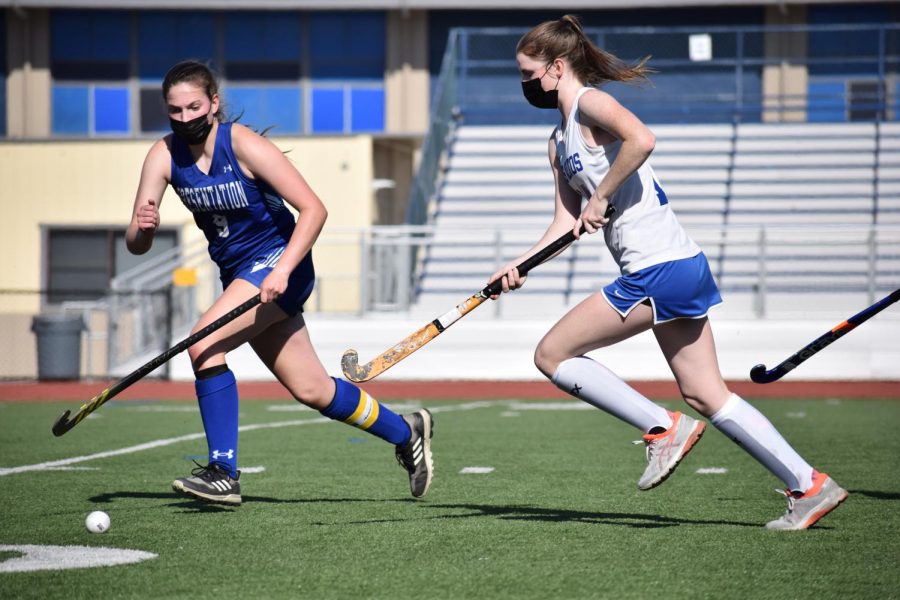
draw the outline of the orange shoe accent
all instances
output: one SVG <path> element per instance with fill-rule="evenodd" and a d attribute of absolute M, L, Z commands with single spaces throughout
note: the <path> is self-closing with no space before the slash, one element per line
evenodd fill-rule
<path fill-rule="evenodd" d="M 812 473 L 812 486 L 800 495 L 794 494 L 796 498 L 805 498 L 819 493 L 823 485 L 828 478 L 827 474 L 818 472 L 814 469 Z"/>
<path fill-rule="evenodd" d="M 669 412 L 669 414 L 672 419 L 672 424 L 666 431 L 656 434 L 645 434 L 642 439 L 646 442 L 650 442 L 661 439 L 672 434 L 676 427 L 679 420 L 682 415 L 680 412 Z"/>

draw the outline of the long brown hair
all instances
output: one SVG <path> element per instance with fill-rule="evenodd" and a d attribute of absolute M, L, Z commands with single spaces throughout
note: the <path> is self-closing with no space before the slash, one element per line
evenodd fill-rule
<path fill-rule="evenodd" d="M 565 58 L 580 81 L 588 85 L 598 85 L 609 81 L 628 82 L 648 82 L 648 74 L 655 72 L 645 65 L 650 57 L 645 57 L 633 66 L 628 64 L 614 55 L 597 47 L 585 34 L 578 18 L 573 15 L 565 15 L 557 20 L 543 22 L 532 29 L 521 38 L 517 45 L 516 52 L 549 63 L 558 58 Z"/>
<path fill-rule="evenodd" d="M 167 94 L 174 85 L 185 82 L 193 84 L 200 88 L 211 101 L 214 95 L 218 94 L 218 83 L 211 69 L 203 63 L 193 60 L 187 60 L 178 63 L 171 67 L 165 76 L 162 85 L 162 93 L 164 101 L 167 100 Z M 226 118 L 224 110 L 224 104 L 220 99 L 219 108 L 213 116 L 220 122 L 224 122 Z"/>

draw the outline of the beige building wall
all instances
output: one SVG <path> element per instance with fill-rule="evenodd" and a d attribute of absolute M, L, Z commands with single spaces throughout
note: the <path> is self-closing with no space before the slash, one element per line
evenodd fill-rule
<path fill-rule="evenodd" d="M 388 12 L 386 32 L 385 117 L 386 134 L 423 134 L 428 128 L 429 106 L 428 35 L 428 11 L 418 10 L 394 10 Z"/>
<path fill-rule="evenodd" d="M 0 225 L 0 290 L 39 291 L 44 285 L 43 229 L 47 226 L 128 226 L 139 174 L 151 140 L 85 141 L 0 142 L 0 177 L 4 182 L 0 203 L 4 209 L 4 220 Z M 373 217 L 373 138 L 361 136 L 273 139 L 308 181 L 329 209 L 329 219 L 314 250 L 318 282 L 307 309 L 334 312 L 358 312 L 360 292 L 361 236 Z M 32 317 L 42 310 L 38 293 L 0 293 L 0 377 L 32 378 L 37 374 L 35 336 L 31 331 Z M 106 359 L 106 318 L 94 312 L 90 317 L 92 330 L 82 337 L 81 376 L 105 376 Z M 180 229 L 183 246 L 202 247 L 206 244 L 191 215 L 169 188 L 161 205 L 161 224 Z M 198 286 L 198 308 L 203 309 L 212 301 L 208 291 L 218 272 L 213 268 L 198 269 L 199 276 L 208 278 Z"/>
<path fill-rule="evenodd" d="M 7 133 L 9 138 L 39 138 L 49 136 L 51 127 L 51 112 L 50 108 L 51 82 L 49 63 L 49 11 L 32 9 L 7 11 L 7 20 L 5 40 L 7 57 Z"/>
<path fill-rule="evenodd" d="M 808 71 L 804 63 L 807 56 L 807 33 L 795 32 L 770 32 L 765 35 L 765 54 L 766 58 L 779 57 L 783 59 L 776 65 L 766 65 L 763 69 L 763 79 L 762 83 L 764 99 L 763 122 L 805 122 L 807 117 L 805 108 L 808 85 Z M 805 25 L 807 21 L 807 10 L 805 5 L 779 5 L 766 7 L 766 25 Z"/>
<path fill-rule="evenodd" d="M 0 142 L 0 177 L 4 182 L 2 197 L 5 217 L 0 238 L 0 289 L 38 290 L 44 287 L 41 226 L 79 226 L 110 225 L 126 227 L 130 219 L 135 192 L 143 159 L 152 142 L 148 140 L 100 141 L 79 141 Z M 358 309 L 359 231 L 371 223 L 373 211 L 373 165 L 371 136 L 355 136 L 273 139 L 300 171 L 327 206 L 329 219 L 314 253 L 322 289 L 316 296 L 322 303 L 321 309 L 329 311 L 354 311 Z M 201 237 L 188 211 L 169 188 L 161 205 L 161 224 L 183 228 L 183 242 L 189 243 Z M 15 298 L 6 298 L 2 304 L 4 312 L 37 312 L 40 308 L 37 297 L 22 296 Z"/>

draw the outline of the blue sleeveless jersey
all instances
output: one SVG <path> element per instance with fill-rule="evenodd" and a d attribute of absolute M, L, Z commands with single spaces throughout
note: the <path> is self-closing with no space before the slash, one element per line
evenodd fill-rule
<path fill-rule="evenodd" d="M 231 140 L 231 123 L 219 123 L 209 174 L 205 174 L 197 167 L 186 143 L 176 135 L 172 135 L 170 145 L 172 160 L 171 184 L 208 240 L 210 256 L 219 268 L 223 281 L 229 281 L 243 268 L 276 249 L 287 244 L 294 230 L 295 222 L 293 215 L 273 188 L 261 180 L 252 180 L 243 173 L 233 152 Z"/>

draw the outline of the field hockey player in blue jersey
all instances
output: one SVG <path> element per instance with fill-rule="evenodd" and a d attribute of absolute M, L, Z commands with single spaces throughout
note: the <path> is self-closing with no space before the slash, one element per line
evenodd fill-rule
<path fill-rule="evenodd" d="M 225 120 L 215 77 L 204 64 L 188 60 L 172 67 L 163 80 L 162 91 L 173 132 L 153 144 L 144 162 L 126 240 L 129 251 L 141 255 L 149 250 L 160 222 L 159 207 L 167 184 L 172 186 L 208 240 L 210 256 L 218 267 L 224 292 L 193 327 L 196 332 L 259 293 L 261 303 L 188 349 L 196 377 L 196 391 L 208 446 L 208 464 L 199 466 L 187 477 L 174 480 L 173 489 L 191 497 L 222 504 L 240 505 L 241 499 L 238 464 L 238 393 L 235 377 L 226 364 L 226 353 L 246 342 L 296 400 L 330 418 L 356 426 L 394 445 L 397 459 L 408 472 L 412 496 L 423 497 L 431 484 L 433 469 L 431 442 L 433 423 L 430 412 L 423 409 L 401 417 L 352 384 L 328 375 L 311 344 L 302 313 L 302 306 L 314 287 L 312 248 L 327 218 L 326 208 L 295 167 L 273 143 L 243 125 Z M 296 222 L 285 202 L 298 211 Z"/>
<path fill-rule="evenodd" d="M 782 530 L 805 529 L 839 505 L 848 493 L 824 473 L 817 472 L 787 442 L 764 415 L 727 388 L 719 369 L 707 310 L 722 301 L 704 254 L 678 223 L 660 183 L 647 160 L 655 145 L 654 133 L 609 94 L 594 87 L 610 81 L 640 82 L 650 73 L 643 60 L 633 67 L 595 46 L 584 33 L 577 18 L 568 16 L 533 27 L 518 43 L 516 56 L 526 100 L 537 108 L 559 110 L 562 118 L 548 141 L 549 160 L 556 186 L 554 219 L 535 246 L 491 276 L 490 282 L 502 277 L 503 292 L 520 288 L 525 281 L 514 266 L 567 231 L 601 232 L 622 276 L 568 311 L 541 340 L 535 352 L 535 366 L 558 387 L 642 431 L 648 464 L 637 485 L 647 491 L 663 482 L 703 435 L 705 423 L 680 412 L 671 412 L 649 400 L 587 354 L 652 329 L 686 402 L 784 483 L 789 508 L 783 516 L 768 523 L 766 528 Z M 608 205 L 616 210 L 606 217 Z"/>

